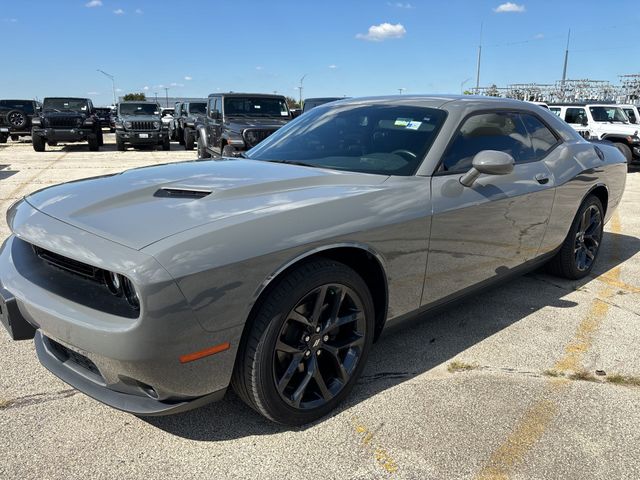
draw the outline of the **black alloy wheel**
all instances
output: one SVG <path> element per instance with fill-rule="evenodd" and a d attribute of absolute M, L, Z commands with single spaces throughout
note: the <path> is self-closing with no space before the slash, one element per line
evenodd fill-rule
<path fill-rule="evenodd" d="M 598 252 L 602 237 L 602 216 L 601 212 L 596 205 L 591 205 L 584 210 L 575 238 L 575 251 L 574 249 L 576 268 L 580 271 L 588 271 L 592 266 Z"/>
<path fill-rule="evenodd" d="M 349 381 L 361 357 L 365 343 L 366 325 L 362 301 L 352 289 L 343 284 L 326 284 L 315 289 L 300 300 L 288 314 L 283 324 L 275 347 L 273 363 L 275 381 L 277 390 L 283 400 L 292 407 L 304 410 L 320 407 L 336 396 Z"/>

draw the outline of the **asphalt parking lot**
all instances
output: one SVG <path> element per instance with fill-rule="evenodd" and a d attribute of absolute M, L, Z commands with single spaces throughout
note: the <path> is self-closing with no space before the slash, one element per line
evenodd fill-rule
<path fill-rule="evenodd" d="M 301 429 L 286 429 L 266 421 L 230 392 L 222 402 L 172 417 L 141 418 L 115 411 L 73 390 L 39 365 L 31 342 L 12 342 L 4 330 L 0 331 L 0 479 L 59 478 L 341 478 L 474 479 L 640 478 L 640 253 L 640 217 L 636 214 L 640 196 L 640 173 L 630 171 L 622 204 L 607 226 L 601 255 L 592 276 L 576 283 L 536 272 L 464 301 L 442 312 L 416 318 L 387 330 L 375 346 L 365 372 L 347 403 L 331 416 Z M 195 152 L 186 152 L 175 142 L 170 151 L 115 151 L 113 135 L 105 135 L 106 146 L 99 152 L 89 152 L 85 145 L 49 147 L 45 153 L 36 153 L 28 142 L 0 144 L 0 210 L 4 212 L 14 200 L 33 191 L 55 183 L 141 166 L 196 158 Z M 10 233 L 1 214 L 0 242 Z"/>

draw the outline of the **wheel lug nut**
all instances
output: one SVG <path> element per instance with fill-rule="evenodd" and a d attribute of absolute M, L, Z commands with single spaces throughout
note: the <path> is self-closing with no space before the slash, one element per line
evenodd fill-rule
<path fill-rule="evenodd" d="M 307 342 L 311 341 L 310 340 L 310 335 L 309 337 L 308 335 L 304 337 L 304 341 Z"/>
<path fill-rule="evenodd" d="M 322 352 L 323 351 L 319 350 L 316 352 L 317 356 L 320 356 Z"/>
<path fill-rule="evenodd" d="M 311 355 L 311 351 L 307 350 L 305 353 L 305 357 L 309 357 Z"/>
<path fill-rule="evenodd" d="M 319 333 L 321 329 L 319 326 L 317 326 L 315 331 L 317 332 L 315 333 Z"/>
<path fill-rule="evenodd" d="M 329 339 L 329 335 L 324 335 L 323 340 L 325 342 L 327 342 Z"/>

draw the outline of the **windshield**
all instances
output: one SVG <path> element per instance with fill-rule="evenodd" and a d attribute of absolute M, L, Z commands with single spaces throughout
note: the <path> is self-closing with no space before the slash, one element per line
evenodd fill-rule
<path fill-rule="evenodd" d="M 60 112 L 67 111 L 83 111 L 83 112 L 88 110 L 88 104 L 86 100 L 82 99 L 75 99 L 53 98 L 45 98 L 43 104 L 43 111 L 56 111 Z"/>
<path fill-rule="evenodd" d="M 603 107 L 600 106 L 596 107 L 590 107 L 590 111 L 593 118 L 595 122 L 615 122 L 628 123 L 628 119 L 626 115 L 622 109 L 618 107 Z"/>
<path fill-rule="evenodd" d="M 158 105 L 150 103 L 129 103 L 127 104 L 120 104 L 119 109 L 119 115 L 159 115 L 159 109 Z"/>
<path fill-rule="evenodd" d="M 202 103 L 190 103 L 189 106 L 189 111 L 190 113 L 194 113 L 205 114 L 206 112 L 206 103 L 204 102 Z"/>
<path fill-rule="evenodd" d="M 259 97 L 226 97 L 224 100 L 224 111 L 225 115 L 234 116 L 263 117 L 289 117 L 289 112 L 285 100 L 281 98 Z"/>
<path fill-rule="evenodd" d="M 336 96 L 336 98 L 326 98 L 308 99 L 304 101 L 303 108 L 303 112 L 307 112 L 313 108 L 324 104 L 343 99 Z"/>
<path fill-rule="evenodd" d="M 436 137 L 447 114 L 442 110 L 410 106 L 358 105 L 323 106 L 315 108 L 277 131 L 247 153 L 249 159 L 287 163 L 301 163 L 311 166 L 358 172 L 388 175 L 413 175 Z"/>
<path fill-rule="evenodd" d="M 28 114 L 33 114 L 34 112 L 33 103 L 30 101 L 8 100 L 0 100 L 0 108 L 7 109 L 15 109 L 20 110 Z"/>

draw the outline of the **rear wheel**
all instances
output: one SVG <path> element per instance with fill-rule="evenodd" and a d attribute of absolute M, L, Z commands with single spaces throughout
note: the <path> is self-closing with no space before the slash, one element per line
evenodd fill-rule
<path fill-rule="evenodd" d="M 6 143 L 8 138 L 8 135 L 6 134 L 0 134 L 0 143 Z"/>
<path fill-rule="evenodd" d="M 170 140 L 168 136 L 168 135 L 163 139 L 162 146 L 162 150 L 165 151 L 169 151 L 170 149 Z"/>
<path fill-rule="evenodd" d="M 21 130 L 27 126 L 28 121 L 28 117 L 23 111 L 17 110 L 10 110 L 6 115 L 7 120 L 10 126 L 17 130 Z"/>
<path fill-rule="evenodd" d="M 50 146 L 57 146 L 58 143 L 55 141 L 49 141 L 46 143 Z"/>
<path fill-rule="evenodd" d="M 125 143 L 120 137 L 116 136 L 116 147 L 118 151 L 125 151 L 126 149 Z"/>
<path fill-rule="evenodd" d="M 103 146 L 104 145 L 104 141 L 102 129 L 99 129 L 98 134 L 97 132 L 98 144 L 99 146 Z"/>
<path fill-rule="evenodd" d="M 207 151 L 206 146 L 204 143 L 204 139 L 201 135 L 198 137 L 197 144 L 197 148 L 198 158 L 203 159 L 210 158 L 211 154 Z"/>
<path fill-rule="evenodd" d="M 560 250 L 550 261 L 548 265 L 550 272 L 556 275 L 570 279 L 581 279 L 590 273 L 597 258 L 602 240 L 604 221 L 604 211 L 600 201 L 595 195 L 590 195 L 585 200 L 576 214 L 568 234 Z"/>
<path fill-rule="evenodd" d="M 38 135 L 32 135 L 32 145 L 35 151 L 40 152 L 44 152 L 46 147 L 45 139 L 42 137 Z"/>
<path fill-rule="evenodd" d="M 316 420 L 333 410 L 350 392 L 362 371 L 372 344 L 374 325 L 374 308 L 370 292 L 361 277 L 346 265 L 330 260 L 322 259 L 303 264 L 278 281 L 261 302 L 249 323 L 239 351 L 232 381 L 234 389 L 244 401 L 261 414 L 274 421 L 289 425 L 300 425 Z"/>
<path fill-rule="evenodd" d="M 19 136 L 17 135 L 11 135 L 10 137 L 12 141 L 19 141 Z"/>
<path fill-rule="evenodd" d="M 627 145 L 623 143 L 619 142 L 614 142 L 614 146 L 619 149 L 626 159 L 626 160 L 628 164 L 632 162 L 632 157 L 633 157 L 631 148 Z"/>
<path fill-rule="evenodd" d="M 186 151 L 187 150 L 193 150 L 194 146 L 194 137 L 192 132 L 189 128 L 185 128 L 184 130 L 184 134 L 182 143 L 184 146 Z"/>

